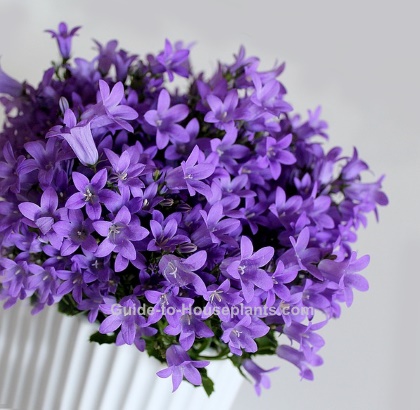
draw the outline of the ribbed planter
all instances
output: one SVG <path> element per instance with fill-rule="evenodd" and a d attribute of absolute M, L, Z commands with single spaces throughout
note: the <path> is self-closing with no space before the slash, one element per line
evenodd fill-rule
<path fill-rule="evenodd" d="M 29 307 L 24 303 L 7 311 L 0 308 L 0 407 L 21 410 L 184 410 L 208 409 L 229 410 L 235 398 L 243 379 L 229 361 L 213 362 L 208 367 L 209 374 L 215 382 L 216 391 L 209 399 L 202 388 L 195 388 L 184 381 L 176 392 L 172 393 L 171 379 L 159 379 L 156 374 L 163 366 L 157 361 L 140 352 L 133 346 L 100 345 L 87 341 L 96 328 L 87 321 L 77 317 L 67 317 L 56 312 L 54 308 L 48 308 L 36 316 L 31 316 Z"/>

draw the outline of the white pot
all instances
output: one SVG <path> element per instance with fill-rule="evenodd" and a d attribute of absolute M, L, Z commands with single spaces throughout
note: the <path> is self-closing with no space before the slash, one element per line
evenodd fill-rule
<path fill-rule="evenodd" d="M 229 361 L 211 362 L 207 369 L 209 376 L 215 381 L 215 391 L 209 399 L 202 388 L 195 388 L 186 382 L 182 383 L 179 389 L 173 394 L 171 379 L 160 379 L 155 373 L 164 367 L 158 361 L 139 351 L 133 346 L 100 345 L 89 342 L 89 337 L 97 329 L 84 318 L 66 316 L 58 313 L 54 307 L 46 309 L 36 316 L 30 316 L 30 308 L 25 302 L 5 312 L 0 305 L 0 409 L 9 408 L 19 410 L 139 410 L 229 410 L 237 394 L 243 378 Z"/>

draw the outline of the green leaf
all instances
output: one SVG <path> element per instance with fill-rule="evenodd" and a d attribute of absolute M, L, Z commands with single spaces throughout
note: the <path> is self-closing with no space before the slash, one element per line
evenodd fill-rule
<path fill-rule="evenodd" d="M 90 336 L 90 342 L 95 342 L 101 345 L 102 344 L 111 344 L 115 343 L 117 335 L 115 333 L 111 335 L 109 335 L 103 334 L 98 331 Z"/>
<path fill-rule="evenodd" d="M 258 346 L 258 349 L 257 354 L 260 355 L 274 355 L 278 346 L 278 343 L 276 338 L 275 337 L 274 332 L 269 332 L 268 334 L 263 337 L 256 339 L 256 342 Z"/>
<path fill-rule="evenodd" d="M 66 314 L 64 315 L 74 316 L 80 313 L 80 311 L 77 307 L 76 303 L 71 295 L 65 295 L 58 303 L 58 311 L 61 313 Z"/>
<path fill-rule="evenodd" d="M 201 369 L 198 369 L 201 375 L 202 379 L 202 384 L 205 391 L 209 398 L 214 391 L 214 382 L 209 378 L 207 374 L 207 370 L 203 368 L 199 368 Z"/>

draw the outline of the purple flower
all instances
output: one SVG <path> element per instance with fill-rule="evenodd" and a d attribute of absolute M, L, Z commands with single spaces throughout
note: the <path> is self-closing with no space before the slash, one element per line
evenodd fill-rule
<path fill-rule="evenodd" d="M 230 128 L 234 126 L 234 121 L 240 118 L 239 113 L 237 109 L 238 103 L 238 95 L 236 90 L 230 90 L 223 101 L 215 95 L 211 94 L 207 96 L 207 102 L 211 109 L 205 116 L 204 121 L 210 123 L 214 123 L 217 128 L 228 130 Z"/>
<path fill-rule="evenodd" d="M 232 127 L 228 128 L 222 140 L 215 138 L 210 141 L 211 147 L 213 152 L 218 154 L 220 163 L 231 173 L 235 174 L 235 169 L 237 168 L 238 164 L 237 160 L 246 157 L 249 153 L 249 148 L 243 145 L 235 144 L 237 140 L 237 136 L 238 132 L 236 128 Z"/>
<path fill-rule="evenodd" d="M 138 316 L 138 326 L 136 330 L 136 334 L 135 336 L 134 343 L 137 349 L 141 352 L 145 351 L 146 347 L 146 342 L 144 337 L 149 337 L 156 335 L 157 329 L 148 326 L 146 319 L 142 316 Z M 120 333 L 117 337 L 116 342 L 117 346 L 124 344 L 123 338 Z"/>
<path fill-rule="evenodd" d="M 71 259 L 74 270 L 79 270 L 83 271 L 84 275 L 84 282 L 89 283 L 96 281 L 101 282 L 108 285 L 111 280 L 113 280 L 113 271 L 110 266 L 110 257 L 101 258 L 97 258 L 94 253 L 84 250 L 84 254 L 79 254 L 73 255 Z"/>
<path fill-rule="evenodd" d="M 122 105 L 121 103 L 124 97 L 124 85 L 120 82 L 115 83 L 111 91 L 108 84 L 103 80 L 99 80 L 99 87 L 98 100 L 96 105 L 92 106 L 85 111 L 82 116 L 82 120 L 92 122 L 92 128 L 97 128 L 109 125 L 116 124 L 121 128 L 133 133 L 133 127 L 126 121 L 135 119 L 138 117 L 138 113 L 132 108 L 126 105 Z"/>
<path fill-rule="evenodd" d="M 267 272 L 260 268 L 264 266 L 273 258 L 274 250 L 272 247 L 264 247 L 254 253 L 251 240 L 247 236 L 242 236 L 241 241 L 241 256 L 229 264 L 226 269 L 227 273 L 233 278 L 238 280 L 241 282 L 243 295 L 246 302 L 249 302 L 253 299 L 255 286 L 266 291 L 270 290 L 273 286 L 273 282 Z"/>
<path fill-rule="evenodd" d="M 68 109 L 65 111 L 64 122 L 69 129 L 68 132 L 60 132 L 58 135 L 65 139 L 70 146 L 76 156 L 84 166 L 95 165 L 98 161 L 98 151 L 91 132 L 91 124 L 79 125 L 76 124 L 76 118 L 72 110 Z M 51 133 L 50 136 L 54 134 Z"/>
<path fill-rule="evenodd" d="M 266 142 L 265 146 L 264 159 L 267 165 L 270 169 L 273 179 L 277 180 L 281 173 L 281 164 L 285 164 L 289 165 L 295 163 L 296 159 L 294 155 L 290 152 L 285 149 L 289 146 L 292 140 L 292 134 L 290 134 L 278 141 L 272 137 L 266 137 Z"/>
<path fill-rule="evenodd" d="M 342 169 L 341 171 L 341 175 L 344 180 L 348 181 L 358 177 L 361 172 L 368 169 L 368 165 L 363 161 L 358 158 L 358 152 L 356 148 L 354 148 L 352 157 Z"/>
<path fill-rule="evenodd" d="M 192 285 L 198 294 L 204 294 L 206 291 L 206 287 L 201 277 L 197 274 L 195 272 L 203 267 L 206 263 L 207 255 L 205 251 L 200 251 L 195 253 L 186 259 L 182 259 L 172 255 L 163 255 L 159 263 L 159 269 L 161 273 L 169 283 L 179 287 L 184 287 L 188 285 Z"/>
<path fill-rule="evenodd" d="M 322 359 L 318 355 L 314 355 L 308 360 L 303 352 L 297 350 L 287 345 L 282 345 L 277 348 L 276 352 L 279 357 L 288 361 L 293 364 L 300 369 L 300 376 L 304 379 L 313 380 L 313 373 L 309 366 L 309 365 L 318 366 L 322 364 Z"/>
<path fill-rule="evenodd" d="M 66 203 L 66 207 L 69 209 L 79 209 L 85 206 L 87 214 L 91 220 L 98 220 L 101 216 L 102 211 L 101 202 L 107 207 L 112 209 L 116 202 L 118 203 L 118 196 L 115 192 L 105 189 L 104 190 L 107 180 L 107 172 L 105 168 L 96 173 L 90 181 L 85 175 L 74 171 L 72 174 L 73 183 L 78 191 L 69 198 Z"/>
<path fill-rule="evenodd" d="M 202 210 L 200 213 L 203 218 L 208 231 L 211 238 L 212 242 L 218 244 L 222 242 L 230 243 L 234 246 L 236 246 L 236 241 L 232 240 L 232 235 L 235 231 L 237 232 L 240 225 L 240 221 L 234 219 L 228 218 L 221 220 L 224 216 L 223 207 L 220 203 L 215 203 L 210 209 L 208 213 Z"/>
<path fill-rule="evenodd" d="M 184 377 L 191 383 L 195 385 L 201 385 L 202 381 L 201 375 L 197 369 L 206 367 L 209 363 L 208 361 L 193 361 L 181 346 L 175 345 L 171 345 L 166 352 L 166 357 L 168 368 L 158 371 L 157 375 L 162 378 L 166 378 L 172 375 L 173 391 L 176 391 Z"/>
<path fill-rule="evenodd" d="M 114 299 L 103 297 L 99 289 L 94 287 L 92 288 L 85 288 L 84 291 L 86 298 L 78 303 L 78 309 L 84 311 L 88 312 L 88 319 L 90 323 L 95 322 L 98 316 L 101 305 L 106 304 L 110 304 L 115 303 Z"/>
<path fill-rule="evenodd" d="M 46 32 L 50 33 L 54 39 L 56 38 L 60 52 L 64 60 L 70 59 L 72 38 L 76 35 L 77 31 L 81 28 L 80 26 L 72 28 L 69 33 L 66 23 L 61 22 L 58 27 L 58 32 L 51 30 L 46 30 Z"/>
<path fill-rule="evenodd" d="M 71 209 L 68 213 L 68 219 L 60 221 L 54 224 L 53 227 L 58 236 L 65 238 L 61 247 L 61 255 L 66 256 L 72 254 L 80 247 L 89 252 L 95 252 L 98 247 L 96 241 L 92 235 L 93 229 L 92 224 L 90 220 L 84 220 L 83 212 L 79 209 Z"/>
<path fill-rule="evenodd" d="M 19 193 L 21 189 L 21 183 L 24 183 L 27 179 L 25 175 L 38 168 L 34 162 L 34 161 L 27 160 L 22 154 L 16 160 L 11 143 L 7 141 L 3 148 L 3 156 L 5 161 L 0 161 L 0 194 L 5 194 L 9 190 L 14 193 Z"/>
<path fill-rule="evenodd" d="M 98 65 L 98 69 L 103 75 L 107 75 L 112 65 L 115 61 L 116 50 L 118 46 L 118 41 L 114 40 L 109 41 L 104 47 L 99 41 L 94 40 L 94 41 L 98 48 L 99 54 L 97 58 Z"/>
<path fill-rule="evenodd" d="M 6 288 L 9 296 L 13 299 L 21 298 L 22 299 L 28 295 L 34 293 L 29 291 L 28 278 L 33 274 L 38 273 L 43 270 L 40 266 L 30 263 L 19 257 L 14 260 L 6 258 L 0 258 L 0 265 L 2 269 L 0 276 L 0 282 L 2 287 Z"/>
<path fill-rule="evenodd" d="M 171 189 L 178 189 L 176 190 L 188 189 L 189 195 L 194 196 L 196 192 L 200 193 L 210 199 L 212 195 L 212 190 L 203 180 L 209 177 L 214 173 L 215 167 L 212 163 L 207 163 L 200 159 L 200 150 L 196 145 L 187 160 L 182 162 L 180 167 L 174 168 L 168 172 L 165 179 L 167 186 Z"/>
<path fill-rule="evenodd" d="M 153 211 L 153 218 L 150 222 L 151 233 L 154 239 L 149 242 L 147 249 L 151 251 L 157 251 L 161 250 L 173 252 L 178 245 L 190 242 L 189 237 L 183 234 L 177 234 L 178 228 L 178 224 L 181 218 L 175 216 L 164 219 L 163 215 L 158 211 Z"/>
<path fill-rule="evenodd" d="M 20 299 L 32 299 L 35 314 L 48 305 L 60 303 L 59 307 L 86 314 L 90 322 L 97 321 L 102 333 L 114 333 L 117 345 L 135 345 L 138 350 L 151 352 L 162 362 L 167 358 L 168 368 L 158 373 L 162 377 L 172 376 L 175 390 L 184 377 L 197 386 L 206 372 L 200 354 L 209 345 L 217 358 L 230 359 L 253 379 L 257 393 L 269 385 L 268 372 L 257 365 L 254 356 L 274 353 L 297 366 L 303 378 L 313 378 L 311 366 L 322 364 L 318 352 L 325 343 L 316 331 L 340 314 L 341 304 L 352 304 L 354 290 L 367 291 L 368 283 L 360 273 L 369 261 L 367 256 L 358 259 L 353 249 L 359 228 L 367 224 L 367 214 L 389 201 L 382 191 L 383 177 L 372 183 L 363 182 L 362 173 L 368 169 L 355 149 L 352 156 L 344 156 L 339 146 L 326 151 L 318 136 L 327 138 L 320 108 L 308 112 L 306 118 L 291 114 L 285 87 L 279 79 L 285 64 L 261 72 L 258 57 L 247 57 L 243 46 L 231 64 L 220 62 L 212 75 L 192 72 L 189 60 L 190 46 L 166 40 L 163 52 L 138 56 L 119 48 L 116 39 L 103 44 L 96 42 L 97 52 L 93 59 L 70 58 L 71 41 L 79 28 L 70 30 L 62 22 L 57 32 L 49 31 L 58 43 L 63 58 L 60 64 L 48 68 L 37 86 L 17 82 L 0 70 L 0 97 L 6 116 L 4 129 L 0 133 L 0 299 L 8 309 Z M 185 77 L 185 87 L 176 88 L 172 82 L 176 76 Z M 293 346 L 284 346 L 281 339 L 290 340 Z"/>
<path fill-rule="evenodd" d="M 183 48 L 183 44 L 180 42 L 175 43 L 175 48 L 168 39 L 166 39 L 164 51 L 159 54 L 156 58 L 156 61 L 160 63 L 164 68 L 171 82 L 174 80 L 174 73 L 175 73 L 183 77 L 188 78 L 189 74 L 189 62 L 188 64 L 189 48 Z"/>
<path fill-rule="evenodd" d="M 28 159 L 25 165 L 31 169 L 38 169 L 38 177 L 41 188 L 45 190 L 50 187 L 55 175 L 57 172 L 60 161 L 67 160 L 73 156 L 58 148 L 56 139 L 51 138 L 46 141 L 33 141 L 27 142 L 24 146 L 26 152 L 30 154 L 33 159 Z"/>
<path fill-rule="evenodd" d="M 120 333 L 125 344 L 129 345 L 133 344 L 136 336 L 137 325 L 139 320 L 138 309 L 140 305 L 139 301 L 134 296 L 128 296 L 121 299 L 121 301 L 117 304 L 120 306 L 105 304 L 101 305 L 100 309 L 104 314 L 108 315 L 99 327 L 99 332 L 105 334 L 114 332 L 121 327 Z"/>
<path fill-rule="evenodd" d="M 250 99 L 262 112 L 266 111 L 274 116 L 278 116 L 282 112 L 292 111 L 292 106 L 283 100 L 283 94 L 281 91 L 281 85 L 276 79 L 272 79 L 263 84 L 261 80 L 261 76 L 255 73 L 252 77 L 253 83 L 255 87 L 255 91 Z"/>
<path fill-rule="evenodd" d="M 53 188 L 47 188 L 41 196 L 40 206 L 30 202 L 24 202 L 19 205 L 19 210 L 27 219 L 26 224 L 33 227 L 37 227 L 41 232 L 44 235 L 50 232 L 56 219 L 60 218 L 60 214 L 57 210 L 58 204 L 58 199 L 57 194 Z"/>
<path fill-rule="evenodd" d="M 63 281 L 57 288 L 57 296 L 63 296 L 69 294 L 71 291 L 72 296 L 76 303 L 81 303 L 82 301 L 83 291 L 86 283 L 85 278 L 83 274 L 80 270 L 74 269 L 72 265 L 72 271 L 63 270 L 61 271 L 56 271 L 57 277 Z"/>
<path fill-rule="evenodd" d="M 242 349 L 250 353 L 256 352 L 258 348 L 254 339 L 261 337 L 268 333 L 269 327 L 262 321 L 256 317 L 252 317 L 247 315 L 241 319 L 228 322 L 222 322 L 223 334 L 221 338 L 225 343 L 228 343 L 230 350 L 233 354 L 241 356 L 242 354 Z"/>
<path fill-rule="evenodd" d="M 141 189 L 145 186 L 139 177 L 145 169 L 145 165 L 140 163 L 135 163 L 133 156 L 129 150 L 125 151 L 119 156 L 105 147 L 104 151 L 111 164 L 113 172 L 110 178 L 111 183 L 116 183 L 121 191 L 127 188 L 129 189 L 134 197 L 142 196 L 143 193 Z"/>
<path fill-rule="evenodd" d="M 189 136 L 185 129 L 177 123 L 185 119 L 188 115 L 189 111 L 187 106 L 183 104 L 180 104 L 170 107 L 170 94 L 164 89 L 160 92 L 157 104 L 157 109 L 148 111 L 143 115 L 146 122 L 156 129 L 156 146 L 160 149 L 164 149 L 168 145 L 169 141 L 183 143 L 188 142 Z"/>
<path fill-rule="evenodd" d="M 22 94 L 23 90 L 23 85 L 16 80 L 12 78 L 5 73 L 0 66 L 0 94 L 7 94 L 13 97 L 18 97 Z"/>
<path fill-rule="evenodd" d="M 270 211 L 279 218 L 282 223 L 284 222 L 287 226 L 292 214 L 296 213 L 302 206 L 303 201 L 301 197 L 297 195 L 292 196 L 286 200 L 286 193 L 282 187 L 279 186 L 276 188 L 275 203 L 270 205 L 269 208 Z"/>
<path fill-rule="evenodd" d="M 261 394 L 261 388 L 263 387 L 267 389 L 270 388 L 270 380 L 266 373 L 269 373 L 278 370 L 278 367 L 274 367 L 270 369 L 265 370 L 258 366 L 255 362 L 250 359 L 245 359 L 242 365 L 245 370 L 254 378 L 255 382 L 255 390 L 258 396 L 262 395 Z"/>
<path fill-rule="evenodd" d="M 295 279 L 298 273 L 298 269 L 294 266 L 288 269 L 285 269 L 283 262 L 279 260 L 275 271 L 272 275 L 273 286 L 272 289 L 268 290 L 266 302 L 266 306 L 273 306 L 275 301 L 276 296 L 283 300 L 288 300 L 290 297 L 290 293 L 289 288 L 285 285 L 291 282 Z"/>
<path fill-rule="evenodd" d="M 33 275 L 28 278 L 28 285 L 29 289 L 35 290 L 37 297 L 37 303 L 32 311 L 34 314 L 39 312 L 46 304 L 49 306 L 59 301 L 61 297 L 58 293 L 58 288 L 61 283 L 58 277 L 58 273 L 64 273 L 65 271 L 56 270 L 53 266 L 46 266 L 45 268 L 35 271 Z"/>
<path fill-rule="evenodd" d="M 291 339 L 289 340 L 299 343 L 302 351 L 307 359 L 310 360 L 314 357 L 317 361 L 316 354 L 315 354 L 319 349 L 323 347 L 325 343 L 323 338 L 314 331 L 317 330 L 324 326 L 326 322 L 321 322 L 314 325 L 311 321 L 307 326 L 300 323 L 293 322 L 288 326 L 284 326 L 282 330 L 283 333 Z"/>
<path fill-rule="evenodd" d="M 339 288 L 343 290 L 345 303 L 346 302 L 347 306 L 351 306 L 353 299 L 353 294 L 352 287 L 360 291 L 367 291 L 369 288 L 368 282 L 364 277 L 357 273 L 364 269 L 368 266 L 370 259 L 368 255 L 366 255 L 358 259 L 357 258 L 357 252 L 352 252 L 351 256 L 342 262 L 338 262 L 333 260 L 325 259 L 320 262 L 318 267 L 324 276 L 330 281 L 339 285 Z"/>
<path fill-rule="evenodd" d="M 320 249 L 315 247 L 307 248 L 310 240 L 310 231 L 308 227 L 305 227 L 299 234 L 299 235 L 296 241 L 293 237 L 289 238 L 292 244 L 293 248 L 288 251 L 284 254 L 282 259 L 286 263 L 291 263 L 296 262 L 301 270 L 304 270 L 309 272 L 316 278 L 323 281 L 323 277 L 319 270 L 315 265 L 320 259 Z"/>
<path fill-rule="evenodd" d="M 105 238 L 99 245 L 95 255 L 98 257 L 104 257 L 113 252 L 117 253 L 115 264 L 115 270 L 118 272 L 126 268 L 128 264 L 128 260 L 135 260 L 137 257 L 136 250 L 132 242 L 142 240 L 149 234 L 148 230 L 141 226 L 138 218 L 130 213 L 127 207 L 123 206 L 118 212 L 112 222 L 108 221 L 97 221 L 93 222 L 93 227 L 99 234 Z"/>
<path fill-rule="evenodd" d="M 201 338 L 209 338 L 214 336 L 213 331 L 199 318 L 194 314 L 190 314 L 188 313 L 181 316 L 179 321 L 177 325 L 175 326 L 168 325 L 164 330 L 165 333 L 173 336 L 180 335 L 179 340 L 181 347 L 187 351 L 191 348 L 194 343 L 196 337 Z"/>
<path fill-rule="evenodd" d="M 239 296 L 239 292 L 234 290 L 230 287 L 230 283 L 227 278 L 221 285 L 214 284 L 209 286 L 206 293 L 202 297 L 208 302 L 204 309 L 203 318 L 205 319 L 209 317 L 214 313 L 216 313 L 222 321 L 227 322 L 231 320 L 231 316 L 229 313 L 229 307 L 237 305 L 244 300 Z"/>
<path fill-rule="evenodd" d="M 148 318 L 148 323 L 153 324 L 159 321 L 164 315 L 170 325 L 174 327 L 178 325 L 183 311 L 191 309 L 194 302 L 194 299 L 178 296 L 179 288 L 175 286 L 169 285 L 164 291 L 148 290 L 145 291 L 145 296 L 148 302 L 152 303 L 154 307 L 152 314 Z"/>

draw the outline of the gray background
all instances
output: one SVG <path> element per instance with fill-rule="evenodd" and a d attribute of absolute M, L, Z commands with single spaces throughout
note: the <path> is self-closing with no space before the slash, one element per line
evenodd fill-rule
<path fill-rule="evenodd" d="M 288 62 L 282 79 L 289 91 L 289 100 L 301 113 L 321 103 L 325 118 L 330 124 L 331 145 L 342 145 L 350 155 L 353 145 L 357 146 L 361 157 L 368 162 L 377 177 L 386 172 L 385 189 L 392 203 L 380 212 L 380 225 L 371 218 L 369 229 L 360 233 L 357 251 L 371 254 L 371 264 L 365 272 L 371 287 L 368 293 L 356 295 L 354 304 L 350 310 L 344 309 L 342 319 L 330 323 L 322 332 L 327 343 L 321 353 L 326 363 L 315 371 L 315 382 L 300 381 L 297 369 L 272 357 L 260 362 L 267 366 L 280 364 L 281 368 L 272 378 L 272 388 L 257 399 L 250 384 L 245 383 L 232 409 L 270 408 L 291 409 L 361 409 L 420 409 L 419 389 L 420 341 L 418 324 L 419 316 L 419 271 L 418 267 L 420 219 L 419 193 L 420 161 L 419 116 L 420 74 L 418 9 L 413 1 L 294 1 L 260 1 L 218 0 L 209 1 L 71 0 L 0 0 L 0 50 L 2 68 L 21 80 L 39 81 L 43 68 L 56 56 L 56 46 L 42 30 L 54 27 L 63 19 L 71 25 L 84 25 L 81 35 L 73 44 L 76 55 L 92 57 L 91 37 L 103 42 L 116 38 L 125 49 L 140 54 L 161 49 L 165 38 L 197 41 L 191 56 L 195 69 L 213 69 L 217 59 L 228 61 L 243 43 L 249 54 L 260 56 L 263 67 L 270 68 L 276 59 Z"/>

